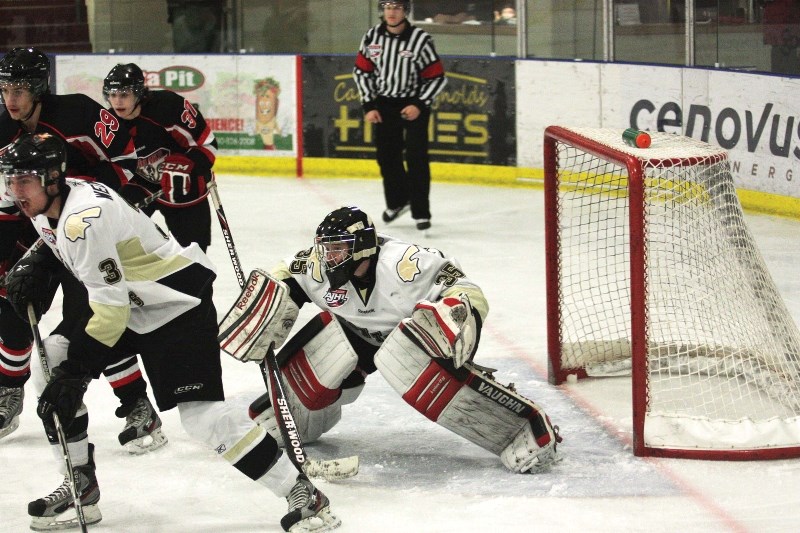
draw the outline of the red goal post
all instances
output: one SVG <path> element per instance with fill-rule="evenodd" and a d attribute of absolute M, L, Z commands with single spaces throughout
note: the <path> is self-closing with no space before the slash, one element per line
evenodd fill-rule
<path fill-rule="evenodd" d="M 622 129 L 574 128 L 550 126 L 544 136 L 547 315 L 550 382 L 560 384 L 570 375 L 578 379 L 629 375 L 631 380 L 635 455 L 711 459 L 768 459 L 800 456 L 800 334 L 776 288 L 747 226 L 733 183 L 726 151 L 685 136 L 653 132 L 650 148 L 632 148 L 622 142 Z"/>

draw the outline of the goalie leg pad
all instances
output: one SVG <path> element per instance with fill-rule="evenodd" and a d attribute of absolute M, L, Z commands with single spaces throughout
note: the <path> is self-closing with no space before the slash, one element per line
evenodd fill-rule
<path fill-rule="evenodd" d="M 543 412 L 535 403 L 478 371 L 469 363 L 458 369 L 449 361 L 431 358 L 416 337 L 406 325 L 407 318 L 388 336 L 375 356 L 376 366 L 389 383 L 411 406 L 431 420 L 502 458 L 503 452 L 516 441 L 520 434 L 527 435 L 528 427 L 538 450 L 550 446 L 555 451 L 556 435 Z M 525 458 L 513 460 L 515 466 Z M 521 437 L 527 447 L 531 442 Z M 511 448 L 522 450 L 523 444 Z M 512 463 L 510 454 L 507 462 Z"/>
<path fill-rule="evenodd" d="M 256 269 L 252 271 L 239 297 L 220 324 L 218 340 L 223 351 L 240 361 L 263 360 L 270 346 L 280 346 L 288 336 L 299 314 L 299 309 L 289 295 L 289 290 L 285 283 L 274 278 L 264 271 Z"/>
<path fill-rule="evenodd" d="M 282 372 L 288 385 L 298 397 L 303 406 L 310 410 L 319 410 L 335 402 L 340 396 L 340 386 L 346 377 L 355 370 L 358 358 L 338 322 L 327 311 L 319 314 L 301 329 L 278 355 Z"/>
<path fill-rule="evenodd" d="M 557 453 L 557 444 L 562 440 L 558 433 L 558 427 L 551 424 L 548 416 L 544 415 L 531 420 L 531 424 L 526 424 L 503 451 L 500 455 L 502 463 L 509 469 L 518 473 L 534 473 L 547 468 L 562 458 Z"/>
<path fill-rule="evenodd" d="M 312 442 L 334 426 L 341 419 L 341 406 L 355 400 L 363 386 L 350 388 L 343 392 L 341 386 L 346 377 L 355 371 L 358 359 L 339 324 L 329 313 L 323 312 L 312 319 L 288 342 L 277 356 L 287 385 L 286 390 L 287 400 L 301 437 L 306 442 Z M 250 416 L 281 442 L 269 393 L 265 393 L 250 405 Z"/>
<path fill-rule="evenodd" d="M 313 443 L 338 423 L 341 418 L 341 406 L 354 402 L 364 387 L 364 383 L 355 387 L 342 390 L 342 396 L 332 404 L 321 409 L 312 411 L 305 408 L 291 389 L 286 389 L 287 399 L 299 434 L 304 443 Z M 249 411 L 250 417 L 270 434 L 282 448 L 284 444 L 270 400 L 270 393 L 266 393 L 251 404 Z"/>

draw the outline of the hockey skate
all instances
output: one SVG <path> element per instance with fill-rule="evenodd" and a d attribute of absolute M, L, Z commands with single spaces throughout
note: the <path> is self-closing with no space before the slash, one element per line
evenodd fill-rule
<path fill-rule="evenodd" d="M 387 208 L 382 214 L 382 218 L 383 222 L 387 224 L 392 222 L 406 212 L 410 210 L 409 204 L 405 204 L 400 207 L 395 209 Z"/>
<path fill-rule="evenodd" d="M 320 533 L 338 528 L 341 524 L 341 520 L 330 511 L 328 498 L 312 484 L 305 475 L 301 474 L 297 477 L 297 481 L 287 497 L 288 507 L 288 512 L 281 520 L 281 525 L 285 531 L 293 533 L 307 533 L 311 532 Z"/>
<path fill-rule="evenodd" d="M 117 417 L 126 417 L 126 425 L 118 437 L 120 444 L 125 447 L 128 452 L 135 455 L 139 455 L 153 451 L 167 444 L 168 440 L 161 429 L 162 423 L 160 418 L 147 397 L 140 397 L 131 405 L 123 405 L 116 410 Z"/>
<path fill-rule="evenodd" d="M 416 224 L 416 228 L 420 231 L 425 232 L 431 228 L 431 224 L 430 219 L 415 219 Z"/>
<path fill-rule="evenodd" d="M 29 503 L 28 512 L 31 517 L 31 529 L 38 531 L 48 531 L 80 527 L 75 510 L 70 485 L 69 476 L 66 475 L 62 484 L 49 495 Z M 100 493 L 95 473 L 94 452 L 94 445 L 89 443 L 89 460 L 87 464 L 74 467 L 73 470 L 86 524 L 93 524 L 99 522 L 102 518 L 98 505 Z"/>
<path fill-rule="evenodd" d="M 23 387 L 10 388 L 8 387 L 0 387 L 0 440 L 17 429 L 19 425 L 19 415 L 21 414 L 23 407 L 24 391 Z"/>

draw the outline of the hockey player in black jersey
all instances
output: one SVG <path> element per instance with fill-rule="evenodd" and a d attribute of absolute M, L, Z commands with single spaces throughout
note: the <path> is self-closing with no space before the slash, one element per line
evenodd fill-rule
<path fill-rule="evenodd" d="M 57 444 L 52 414 L 57 414 L 64 428 L 87 524 L 102 519 L 98 505 L 100 494 L 92 445 L 88 439 L 88 413 L 82 399 L 89 383 L 111 362 L 132 353 L 139 353 L 150 380 L 159 410 L 177 408 L 186 433 L 209 447 L 248 477 L 288 500 L 289 511 L 280 522 L 284 529 L 291 532 L 326 531 L 341 524 L 329 509 L 329 501 L 279 448 L 274 438 L 248 418 L 246 412 L 224 400 L 216 310 L 212 301 L 215 275 L 214 265 L 195 242 L 185 247 L 104 184 L 64 178 L 65 155 L 61 140 L 46 134 L 21 136 L 0 158 L 0 175 L 10 197 L 30 220 L 47 246 L 9 273 L 9 300 L 17 313 L 25 315 L 29 305 L 38 305 L 40 281 L 46 279 L 55 261 L 61 262 L 87 288 L 90 307 L 67 346 L 45 342 L 51 376 L 41 394 L 37 410 L 51 443 Z M 74 526 L 76 518 L 68 485 L 62 485 L 49 495 L 31 502 L 28 508 L 34 530 L 48 530 Z"/>
<path fill-rule="evenodd" d="M 68 162 L 67 173 L 103 183 L 116 191 L 125 185 L 136 170 L 135 148 L 130 135 L 115 116 L 98 103 L 83 94 L 53 95 L 50 90 L 50 61 L 42 51 L 32 48 L 14 48 L 0 60 L 0 96 L 6 112 L 0 115 L 0 150 L 25 133 L 48 133 L 64 140 Z M 8 302 L 0 297 L 0 418 L 0 439 L 16 429 L 23 403 L 24 385 L 30 375 L 30 359 L 32 340 L 28 327 L 11 312 L 5 312 Z M 105 374 L 121 402 L 116 414 L 127 421 L 119 439 L 132 453 L 140 453 L 163 445 L 166 441 L 160 429 L 161 422 L 147 399 L 146 388 L 137 361 L 134 357 L 108 368 Z M 18 216 L 16 205 L 0 200 L 0 274 L 4 273 L 32 243 L 35 236 L 29 223 Z M 85 290 L 63 269 L 59 276 L 64 294 L 64 320 L 56 330 L 65 335 L 74 327 L 70 319 L 81 314 L 81 308 L 86 305 Z M 51 297 L 55 293 L 58 283 L 51 286 Z"/>
<path fill-rule="evenodd" d="M 170 231 L 183 246 L 195 241 L 205 251 L 210 244 L 211 220 L 207 184 L 212 178 L 212 167 L 216 159 L 217 143 L 213 133 L 200 112 L 187 100 L 175 92 L 167 90 L 150 91 L 146 86 L 143 71 L 134 63 L 115 65 L 104 79 L 103 94 L 109 105 L 109 110 L 131 134 L 137 150 L 137 165 L 135 175 L 125 187 L 124 196 L 135 201 L 163 189 L 163 196 L 144 211 L 150 215 L 156 208 L 161 212 Z"/>

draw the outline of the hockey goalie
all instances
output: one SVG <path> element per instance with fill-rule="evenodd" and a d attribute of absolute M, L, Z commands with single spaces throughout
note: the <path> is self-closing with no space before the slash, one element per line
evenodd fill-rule
<path fill-rule="evenodd" d="M 270 273 L 254 270 L 240 297 L 219 327 L 222 350 L 242 361 L 263 359 L 269 346 L 281 346 L 277 358 L 286 383 L 288 400 L 303 442 L 313 442 L 340 421 L 342 407 L 355 401 L 363 389 L 366 377 L 378 370 L 409 405 L 432 421 L 497 455 L 512 472 L 529 473 L 548 468 L 557 460 L 558 429 L 538 405 L 498 382 L 473 361 L 489 306 L 480 288 L 463 273 L 458 262 L 436 250 L 411 244 L 377 233 L 371 219 L 357 207 L 343 207 L 330 212 L 318 227 L 313 246 L 278 264 Z M 251 404 L 250 415 L 281 442 L 268 392 Z M 312 303 L 323 310 L 286 341 L 302 305 Z"/>

